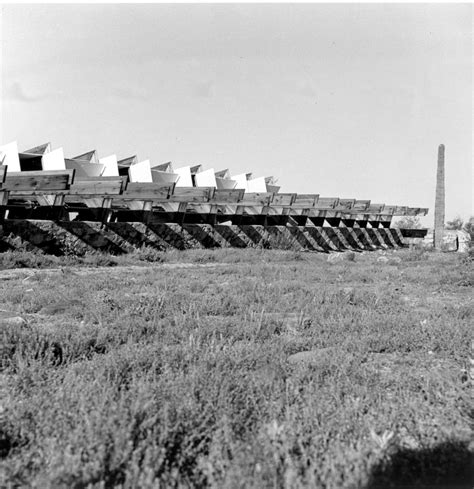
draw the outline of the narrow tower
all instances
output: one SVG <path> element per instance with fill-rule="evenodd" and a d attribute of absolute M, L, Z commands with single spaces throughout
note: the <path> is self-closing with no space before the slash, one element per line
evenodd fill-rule
<path fill-rule="evenodd" d="M 436 250 L 441 250 L 444 231 L 445 209 L 445 148 L 443 144 L 440 144 L 438 150 L 437 180 L 436 185 L 435 210 L 434 219 L 434 246 Z"/>

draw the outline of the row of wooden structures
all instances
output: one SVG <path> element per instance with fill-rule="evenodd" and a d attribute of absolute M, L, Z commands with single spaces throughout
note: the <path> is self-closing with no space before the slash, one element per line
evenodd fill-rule
<path fill-rule="evenodd" d="M 4 164 L 0 169 L 0 202 L 6 218 L 102 220 L 106 222 L 140 220 L 140 213 L 152 213 L 163 222 L 186 222 L 221 223 L 229 221 L 233 224 L 245 222 L 251 224 L 338 226 L 389 227 L 393 216 L 426 215 L 427 209 L 372 203 L 367 200 L 322 197 L 316 194 L 257 192 L 247 192 L 242 189 L 218 189 L 214 187 L 178 187 L 172 184 L 130 182 L 128 176 L 108 177 L 77 177 L 74 170 L 65 170 L 10 172 Z"/>
<path fill-rule="evenodd" d="M 348 250 L 358 251 L 404 246 L 406 237 L 422 237 L 427 230 L 400 230 L 391 227 L 393 217 L 426 215 L 428 209 L 375 203 L 354 198 L 325 197 L 318 194 L 282 193 L 272 177 L 253 178 L 251 172 L 232 176 L 228 170 L 203 169 L 201 165 L 187 166 L 175 169 L 171 163 L 152 165 L 148 160 L 140 161 L 134 156 L 118 160 L 115 155 L 99 159 L 96 150 L 71 158 L 65 158 L 62 149 L 52 151 L 49 142 L 19 153 L 15 142 L 0 147 L 0 251 L 10 249 L 39 249 L 48 253 L 81 253 L 91 249 L 123 254 L 144 245 L 160 249 L 205 247 L 263 247 L 330 252 Z"/>
<path fill-rule="evenodd" d="M 140 161 L 134 156 L 118 160 L 115 155 L 99 158 L 95 150 L 70 158 L 65 158 L 62 148 L 52 150 L 50 142 L 19 152 L 15 142 L 0 147 L 0 202 L 2 219 L 40 219 L 121 222 L 138 221 L 219 224 L 238 224 L 349 227 L 389 227 L 394 216 L 426 215 L 428 209 L 394 205 L 388 205 L 352 198 L 325 197 L 318 194 L 280 193 L 272 177 L 252 178 L 252 173 L 245 173 L 232 177 L 227 169 L 222 171 L 204 170 L 201 165 L 187 166 L 175 169 L 170 162 L 160 165 L 152 165 L 148 160 Z"/>

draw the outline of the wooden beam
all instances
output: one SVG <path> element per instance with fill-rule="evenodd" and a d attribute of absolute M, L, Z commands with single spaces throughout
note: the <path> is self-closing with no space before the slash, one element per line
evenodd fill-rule
<path fill-rule="evenodd" d="M 385 206 L 385 204 L 370 204 L 367 209 L 366 212 L 366 213 L 371 214 L 380 214 Z"/>
<path fill-rule="evenodd" d="M 339 201 L 337 205 L 336 204 L 335 209 L 344 211 L 352 209 L 355 204 L 356 200 L 354 199 L 339 199 Z"/>
<path fill-rule="evenodd" d="M 175 202 L 207 202 L 213 197 L 215 189 L 212 187 L 175 187 L 173 193 L 169 196 L 169 200 Z"/>
<path fill-rule="evenodd" d="M 425 208 L 413 208 L 409 207 L 408 209 L 407 207 L 406 215 L 411 216 L 423 215 L 423 216 L 428 214 L 429 209 Z"/>
<path fill-rule="evenodd" d="M 174 189 L 174 185 L 163 185 L 155 183 L 149 183 L 129 182 L 126 189 L 123 193 L 124 198 L 131 199 L 135 198 L 139 200 L 144 200 L 168 199 L 171 194 L 172 194 Z"/>
<path fill-rule="evenodd" d="M 297 194 L 295 193 L 282 193 L 280 194 L 274 194 L 273 199 L 271 203 L 273 205 L 283 205 L 288 206 L 292 205 L 295 201 Z"/>
<path fill-rule="evenodd" d="M 90 195 L 94 194 L 107 195 L 114 195 L 121 194 L 124 186 L 124 180 L 120 177 L 102 177 L 96 178 L 91 177 L 78 180 L 70 187 L 69 192 L 70 195 Z"/>
<path fill-rule="evenodd" d="M 396 206 L 390 205 L 385 205 L 380 214 L 386 216 L 392 216 L 394 213 L 396 209 Z"/>
<path fill-rule="evenodd" d="M 5 206 L 8 204 L 9 196 L 9 191 L 7 190 L 0 190 L 0 206 Z"/>
<path fill-rule="evenodd" d="M 7 172 L 7 165 L 0 165 L 0 188 L 2 187 L 5 181 Z"/>
<path fill-rule="evenodd" d="M 212 197 L 210 198 L 210 202 L 213 202 L 221 204 L 234 203 L 239 202 L 244 197 L 245 191 L 244 189 L 216 189 Z"/>
<path fill-rule="evenodd" d="M 7 173 L 3 187 L 9 190 L 22 191 L 20 190 L 31 191 L 38 190 L 42 191 L 49 190 L 68 190 L 74 179 L 74 170 L 61 170 L 57 171 L 45 171 L 23 172 L 11 172 Z"/>
<path fill-rule="evenodd" d="M 258 205 L 265 206 L 270 205 L 273 199 L 273 193 L 266 193 L 262 192 L 258 193 L 250 193 L 246 192 L 241 200 L 238 204 L 245 205 Z"/>
<path fill-rule="evenodd" d="M 293 208 L 295 206 L 314 207 L 315 203 L 319 200 L 319 194 L 297 194 L 295 200 L 293 204 Z"/>
<path fill-rule="evenodd" d="M 353 210 L 356 211 L 365 211 L 369 206 L 371 202 L 370 200 L 356 200 L 353 206 Z"/>
<path fill-rule="evenodd" d="M 334 209 L 338 204 L 340 199 L 338 198 L 333 198 L 319 197 L 318 201 L 315 203 L 314 207 L 318 209 Z"/>

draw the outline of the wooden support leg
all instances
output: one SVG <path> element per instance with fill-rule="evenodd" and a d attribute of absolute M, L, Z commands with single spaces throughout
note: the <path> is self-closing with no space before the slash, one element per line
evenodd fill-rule
<path fill-rule="evenodd" d="M 111 222 L 113 214 L 113 212 L 111 208 L 113 199 L 111 198 L 105 198 L 103 199 L 102 208 L 102 222 L 105 223 Z"/>

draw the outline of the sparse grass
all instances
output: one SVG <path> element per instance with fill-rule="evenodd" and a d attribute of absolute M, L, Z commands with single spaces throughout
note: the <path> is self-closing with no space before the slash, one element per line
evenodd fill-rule
<path fill-rule="evenodd" d="M 16 312 L 28 321 L 24 326 L 1 324 L 0 395 L 0 479 L 2 487 L 141 487 L 371 488 L 402 484 L 422 487 L 457 479 L 468 487 L 472 414 L 468 398 L 472 384 L 465 372 L 470 352 L 473 314 L 473 263 L 454 254 L 420 253 L 415 250 L 390 251 L 388 263 L 377 263 L 378 252 L 358 254 L 353 262 L 328 263 L 325 254 L 260 250 L 189 250 L 181 252 L 152 252 L 146 249 L 126 257 L 67 258 L 0 255 L 1 269 L 31 262 L 33 267 L 57 268 L 61 270 L 20 270 L 1 279 L 2 309 Z M 331 353 L 310 364 L 293 364 L 286 361 L 293 353 L 327 347 Z M 291 313 L 312 319 L 310 324 L 291 326 L 266 313 Z"/>

